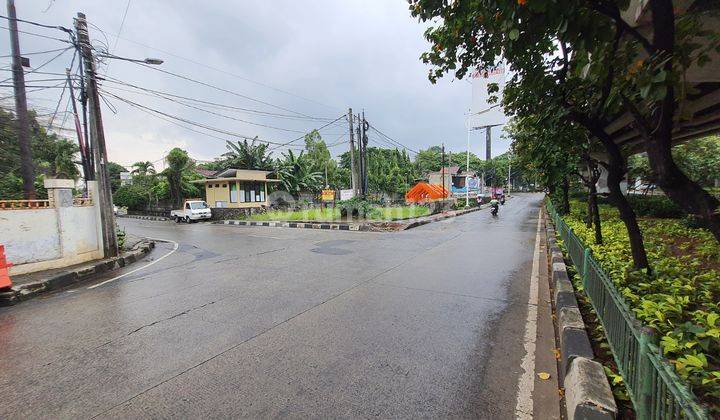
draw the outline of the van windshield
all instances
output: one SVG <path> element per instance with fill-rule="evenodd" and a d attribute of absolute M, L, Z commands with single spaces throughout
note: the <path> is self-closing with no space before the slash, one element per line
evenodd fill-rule
<path fill-rule="evenodd" d="M 190 205 L 191 209 L 204 209 L 208 208 L 207 204 L 204 202 L 191 202 Z"/>

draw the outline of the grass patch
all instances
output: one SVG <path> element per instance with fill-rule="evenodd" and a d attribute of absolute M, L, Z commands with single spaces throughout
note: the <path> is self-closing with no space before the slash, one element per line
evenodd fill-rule
<path fill-rule="evenodd" d="M 259 221 L 341 221 L 340 208 L 335 208 L 317 209 L 317 208 L 301 210 L 289 211 L 272 210 L 267 212 L 250 216 L 248 220 Z M 404 206 L 400 207 L 382 207 L 374 208 L 366 220 L 396 220 L 414 218 L 428 215 L 430 212 L 429 208 L 424 206 Z"/>

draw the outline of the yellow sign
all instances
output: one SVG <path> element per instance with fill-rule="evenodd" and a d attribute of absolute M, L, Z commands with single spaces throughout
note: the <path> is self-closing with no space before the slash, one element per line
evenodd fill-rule
<path fill-rule="evenodd" d="M 325 189 L 323 190 L 322 191 L 322 201 L 327 202 L 329 202 L 334 201 L 335 195 L 335 191 L 331 189 Z"/>

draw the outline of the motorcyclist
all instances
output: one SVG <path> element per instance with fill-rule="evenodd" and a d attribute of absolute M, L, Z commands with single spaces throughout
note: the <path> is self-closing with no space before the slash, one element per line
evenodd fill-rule
<path fill-rule="evenodd" d="M 489 204 L 490 204 L 491 210 L 492 215 L 495 216 L 498 214 L 499 206 L 499 201 L 494 197 L 493 197 Z"/>

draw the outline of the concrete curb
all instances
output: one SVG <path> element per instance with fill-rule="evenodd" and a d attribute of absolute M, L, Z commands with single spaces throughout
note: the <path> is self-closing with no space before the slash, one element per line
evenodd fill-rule
<path fill-rule="evenodd" d="M 132 250 L 126 252 L 119 256 L 90 263 L 70 271 L 59 272 L 46 279 L 37 282 L 14 286 L 8 291 L 0 293 L 0 306 L 9 306 L 32 298 L 41 294 L 66 287 L 73 284 L 88 280 L 94 275 L 114 270 L 131 264 L 141 259 L 155 247 L 155 241 L 143 240 L 134 246 Z"/>
<path fill-rule="evenodd" d="M 430 223 L 450 218 L 459 216 L 485 208 L 481 206 L 465 210 L 460 210 L 425 217 L 428 219 L 417 219 L 399 220 L 388 222 L 368 222 L 364 223 L 332 222 L 306 222 L 300 221 L 296 222 L 278 221 L 261 221 L 229 220 L 213 221 L 212 224 L 218 224 L 244 226 L 271 227 L 296 228 L 331 230 L 358 231 L 373 231 L 387 223 L 394 223 L 398 225 L 404 225 L 399 230 L 407 230 Z M 409 220 L 414 221 L 407 223 Z"/>
<path fill-rule="evenodd" d="M 364 231 L 370 230 L 369 228 L 369 224 L 351 223 L 304 222 L 267 221 L 226 220 L 211 222 L 214 224 L 219 224 L 245 226 L 273 227 L 296 228 L 318 229 L 329 230 Z"/>
<path fill-rule="evenodd" d="M 161 221 L 168 221 L 169 219 L 165 217 L 154 216 L 132 215 L 118 215 L 115 217 L 124 218 L 131 218 L 144 220 Z"/>
<path fill-rule="evenodd" d="M 435 214 L 437 215 L 428 216 L 427 215 L 428 219 L 421 220 L 417 220 L 408 224 L 401 230 L 406 230 L 410 229 L 427 224 L 451 218 L 460 216 L 486 208 L 486 205 L 480 205 L 482 206 L 475 207 L 469 208 L 471 209 L 456 210 L 451 213 L 451 212 Z"/>
<path fill-rule="evenodd" d="M 614 419 L 617 414 L 617 407 L 608 381 L 602 365 L 594 360 L 594 355 L 577 302 L 574 289 L 568 275 L 562 252 L 557 244 L 554 227 L 550 224 L 551 220 L 547 218 L 546 228 L 547 232 L 547 242 L 551 268 L 554 304 L 557 316 L 557 333 L 560 343 L 560 354 L 561 374 L 565 391 L 566 418 L 571 420 L 580 419 Z"/>

